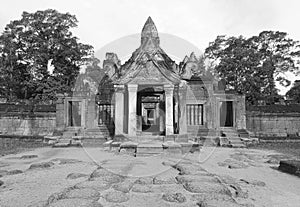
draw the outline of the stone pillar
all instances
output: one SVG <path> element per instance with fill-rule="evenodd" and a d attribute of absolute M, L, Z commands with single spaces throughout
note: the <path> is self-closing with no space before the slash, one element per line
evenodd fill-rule
<path fill-rule="evenodd" d="M 187 93 L 187 89 L 185 85 L 182 85 L 179 89 L 179 108 L 180 112 L 179 117 L 179 134 L 187 134 L 187 126 L 186 109 L 186 103 Z"/>
<path fill-rule="evenodd" d="M 138 85 L 134 84 L 128 84 L 128 135 L 131 136 L 136 136 L 137 126 L 137 115 L 136 111 L 137 103 L 137 91 Z"/>
<path fill-rule="evenodd" d="M 161 133 L 165 131 L 165 104 L 164 106 L 163 102 L 165 99 L 163 94 L 161 94 L 160 97 L 160 101 L 158 105 L 159 105 L 159 130 Z"/>
<path fill-rule="evenodd" d="M 166 85 L 164 86 L 165 94 L 165 114 L 166 135 L 170 135 L 174 134 L 173 117 L 173 96 L 174 86 L 170 85 Z"/>
<path fill-rule="evenodd" d="M 67 125 L 65 118 L 66 119 L 67 110 L 66 112 L 65 109 L 68 108 L 64 105 L 65 103 L 65 99 L 64 95 L 60 94 L 57 94 L 56 109 L 56 129 L 59 131 L 63 131 L 64 129 Z"/>
<path fill-rule="evenodd" d="M 174 121 L 175 127 L 174 125 L 175 129 L 174 129 L 176 134 L 177 133 L 179 132 L 179 89 L 177 85 L 174 91 L 175 95 L 174 93 L 174 102 L 175 100 L 174 107 Z"/>
<path fill-rule="evenodd" d="M 86 124 L 87 128 L 95 128 L 97 125 L 97 113 L 96 109 L 97 109 L 95 100 L 95 96 L 93 95 L 87 99 L 87 107 L 86 105 L 87 109 L 86 114 L 87 119 L 86 120 Z"/>
<path fill-rule="evenodd" d="M 124 85 L 114 85 L 115 93 L 115 114 L 114 118 L 115 124 L 115 135 L 120 135 L 124 133 Z"/>

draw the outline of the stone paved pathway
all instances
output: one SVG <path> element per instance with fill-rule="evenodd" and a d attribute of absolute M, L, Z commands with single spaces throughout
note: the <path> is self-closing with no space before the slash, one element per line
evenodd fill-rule
<path fill-rule="evenodd" d="M 91 173 L 87 179 L 71 187 L 67 188 L 60 192 L 54 194 L 50 196 L 44 205 L 51 207 L 74 206 L 87 206 L 94 207 L 103 206 L 107 207 L 128 206 L 142 207 L 187 206 L 202 206 L 228 206 L 232 207 L 237 206 L 246 206 L 238 204 L 235 200 L 234 196 L 242 194 L 241 190 L 237 187 L 233 187 L 224 182 L 214 175 L 208 172 L 199 164 L 193 161 L 184 159 L 177 163 L 170 159 L 161 163 L 161 166 L 167 169 L 161 173 L 155 175 L 134 177 L 135 176 L 128 176 L 134 167 L 145 164 L 139 160 L 135 161 L 125 162 L 120 160 L 104 164 Z M 117 174 L 113 172 L 118 167 L 120 172 Z"/>
<path fill-rule="evenodd" d="M 200 153 L 190 153 L 184 156 L 173 154 L 165 154 L 147 157 L 137 157 L 109 152 L 99 148 L 92 148 L 84 149 L 80 148 L 60 149 L 46 148 L 16 155 L 11 155 L 0 158 L 0 186 L 0 207 L 7 207 L 73 207 L 98 207 L 102 206 L 107 207 L 174 207 L 237 206 L 286 206 L 297 207 L 300 202 L 299 190 L 300 184 L 299 178 L 278 171 L 274 169 L 278 164 L 278 160 L 270 152 L 244 149 L 203 148 Z"/>

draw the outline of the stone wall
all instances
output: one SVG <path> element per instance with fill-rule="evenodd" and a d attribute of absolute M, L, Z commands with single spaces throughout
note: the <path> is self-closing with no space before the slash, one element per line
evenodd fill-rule
<path fill-rule="evenodd" d="M 256 111 L 247 111 L 246 118 L 246 122 L 247 130 L 251 132 L 254 136 L 259 137 L 282 137 L 291 136 L 295 137 L 298 133 L 299 136 L 300 130 L 300 113 L 292 112 L 294 113 L 268 113 Z"/>
<path fill-rule="evenodd" d="M 44 113 L 37 113 L 29 115 L 25 115 L 20 113 L 1 114 L 0 117 L 0 130 L 1 134 L 16 135 L 51 135 L 54 131 L 56 127 L 56 114 L 52 112 L 46 112 Z"/>

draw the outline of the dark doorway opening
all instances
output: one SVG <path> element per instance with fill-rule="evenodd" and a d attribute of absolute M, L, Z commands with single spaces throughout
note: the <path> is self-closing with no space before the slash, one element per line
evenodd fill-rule
<path fill-rule="evenodd" d="M 73 127 L 77 127 L 81 126 L 81 102 L 79 101 L 69 101 L 68 104 L 68 126 Z"/>
<path fill-rule="evenodd" d="M 224 101 L 220 102 L 220 127 L 233 127 L 233 102 L 231 101 Z"/>
<path fill-rule="evenodd" d="M 138 130 L 143 133 L 160 134 L 164 131 L 164 118 L 162 112 L 162 107 L 164 107 L 164 102 L 163 97 L 164 93 L 160 91 L 159 92 L 153 91 L 139 91 L 138 94 L 137 114 L 138 118 Z"/>

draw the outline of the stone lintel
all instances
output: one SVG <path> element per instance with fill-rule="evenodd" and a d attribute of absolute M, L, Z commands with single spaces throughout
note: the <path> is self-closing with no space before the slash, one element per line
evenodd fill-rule
<path fill-rule="evenodd" d="M 124 93 L 125 89 L 125 86 L 123 85 L 114 85 L 114 88 L 115 92 L 119 92 Z"/>

